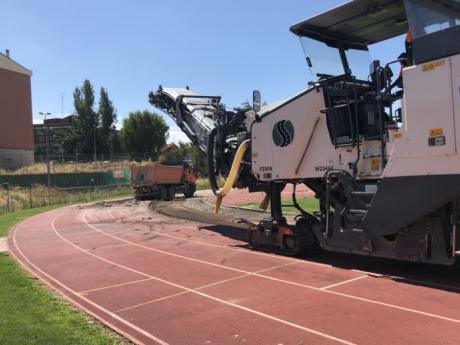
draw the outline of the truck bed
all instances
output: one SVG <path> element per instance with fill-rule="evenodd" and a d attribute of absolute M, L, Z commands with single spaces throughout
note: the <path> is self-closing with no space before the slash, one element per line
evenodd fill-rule
<path fill-rule="evenodd" d="M 132 187 L 137 187 L 150 186 L 162 184 L 181 184 L 184 171 L 181 166 L 169 166 L 163 165 L 159 162 L 149 163 L 150 164 L 142 165 L 132 164 L 130 167 L 130 182 Z"/>

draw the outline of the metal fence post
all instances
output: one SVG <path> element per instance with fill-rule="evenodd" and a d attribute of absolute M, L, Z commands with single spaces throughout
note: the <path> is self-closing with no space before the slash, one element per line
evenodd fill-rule
<path fill-rule="evenodd" d="M 4 183 L 2 184 L 3 188 L 7 191 L 7 204 L 6 209 L 7 207 L 7 212 L 10 212 L 10 187 L 9 183 Z"/>
<path fill-rule="evenodd" d="M 48 194 L 48 203 L 50 206 L 51 202 L 51 190 L 50 192 L 51 186 L 51 180 L 50 161 L 50 145 L 49 140 L 50 142 L 49 133 L 49 127 L 50 126 L 46 125 L 46 143 L 47 163 L 47 174 Z"/>
<path fill-rule="evenodd" d="M 33 208 L 32 197 L 32 184 L 30 184 L 29 187 L 29 202 L 30 208 Z"/>

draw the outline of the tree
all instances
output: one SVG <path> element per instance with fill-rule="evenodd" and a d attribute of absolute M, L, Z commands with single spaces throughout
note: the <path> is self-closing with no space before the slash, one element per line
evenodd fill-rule
<path fill-rule="evenodd" d="M 101 144 L 99 150 L 101 152 L 112 154 L 114 151 L 113 134 L 112 134 L 115 130 L 114 124 L 115 124 L 117 118 L 117 114 L 105 88 L 101 87 L 100 94 L 98 114 L 99 115 L 101 127 L 99 133 Z"/>
<path fill-rule="evenodd" d="M 190 152 L 191 150 L 192 163 L 198 176 L 203 177 L 207 177 L 208 175 L 208 167 L 207 158 L 205 154 L 196 146 L 190 143 L 189 144 L 187 144 L 191 146 Z"/>
<path fill-rule="evenodd" d="M 80 146 L 81 148 L 80 142 L 81 132 L 77 124 L 76 125 L 77 119 L 74 119 L 71 127 L 64 135 L 63 142 L 63 146 L 65 154 L 76 154 L 80 153 Z"/>
<path fill-rule="evenodd" d="M 90 81 L 86 79 L 81 88 L 75 88 L 74 95 L 74 106 L 77 116 L 74 125 L 75 134 L 78 139 L 79 151 L 85 154 L 94 154 L 97 150 L 97 128 L 99 124 L 99 114 L 94 111 L 94 91 Z"/>
<path fill-rule="evenodd" d="M 133 159 L 150 159 L 154 160 L 158 159 L 160 151 L 166 144 L 169 127 L 161 116 L 156 113 L 153 113 L 147 110 L 130 113 L 127 118 L 124 119 L 122 128 L 120 132 L 120 138 L 122 146 L 125 152 L 130 154 Z"/>

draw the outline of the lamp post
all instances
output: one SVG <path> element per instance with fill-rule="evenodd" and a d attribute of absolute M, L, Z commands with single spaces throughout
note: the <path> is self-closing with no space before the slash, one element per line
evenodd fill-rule
<path fill-rule="evenodd" d="M 46 131 L 46 151 L 47 169 L 48 199 L 48 203 L 50 206 L 51 202 L 51 191 L 50 193 L 51 187 L 51 182 L 50 161 L 50 152 L 49 127 L 46 121 L 46 116 L 48 116 L 52 114 L 48 112 L 44 113 L 45 112 L 39 112 L 39 115 L 45 116 L 44 123 Z"/>

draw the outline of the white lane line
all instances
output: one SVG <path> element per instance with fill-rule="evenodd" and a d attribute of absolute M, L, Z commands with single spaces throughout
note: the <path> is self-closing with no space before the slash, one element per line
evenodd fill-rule
<path fill-rule="evenodd" d="M 122 312 L 134 309 L 140 307 L 158 302 L 176 297 L 186 294 L 190 294 L 190 291 L 182 291 L 180 292 L 162 297 L 152 300 L 137 304 L 119 309 L 114 311 L 114 313 L 118 314 Z"/>
<path fill-rule="evenodd" d="M 397 276 L 385 276 L 383 277 L 388 277 L 394 280 L 399 280 L 409 282 L 418 283 L 416 284 L 426 285 L 437 288 L 441 288 L 453 290 L 460 291 L 460 287 L 456 286 L 441 284 L 413 279 L 409 278 L 404 278 Z"/>
<path fill-rule="evenodd" d="M 309 265 L 319 266 L 332 268 L 336 268 L 335 266 L 328 264 L 320 263 L 298 259 L 285 257 L 273 254 L 261 252 L 253 251 L 246 249 L 241 249 L 230 246 L 223 245 L 219 245 L 195 240 L 188 238 L 155 231 L 153 231 L 153 234 L 170 238 L 194 243 L 202 245 L 225 249 L 233 251 L 243 252 L 244 253 L 269 257 L 282 259 L 284 260 L 302 263 Z M 429 286 L 453 290 L 460 291 L 460 287 L 456 286 L 443 284 L 415 279 L 407 278 L 401 276 L 381 274 L 362 270 L 358 269 L 351 269 L 351 271 L 383 278 L 390 278 L 395 280 L 399 280 L 403 281 L 416 283 Z M 135 224 L 133 218 L 130 221 L 131 224 Z M 112 216 L 112 220 L 117 219 Z"/>
<path fill-rule="evenodd" d="M 241 249 L 233 247 L 223 245 L 219 245 L 190 239 L 185 237 L 177 236 L 165 233 L 154 231 L 153 234 L 155 235 L 167 237 L 174 239 L 195 243 L 202 245 L 220 248 L 229 250 L 236 251 L 248 254 L 268 257 L 275 258 L 287 261 L 303 263 L 309 265 L 324 267 L 334 267 L 331 265 L 327 264 L 308 261 L 292 258 L 261 252 L 254 251 L 246 249 Z M 136 224 L 131 222 L 130 222 L 132 224 Z"/>
<path fill-rule="evenodd" d="M 425 316 L 438 319 L 455 323 L 460 324 L 460 320 L 452 318 L 426 312 L 409 308 L 404 307 L 391 304 L 377 301 L 346 294 L 329 290 L 320 290 L 332 294 L 357 300 L 371 303 L 387 307 L 400 310 L 409 312 Z"/>
<path fill-rule="evenodd" d="M 286 257 L 268 253 L 260 252 L 252 250 L 235 248 L 230 243 L 229 246 L 223 245 L 218 245 L 210 243 L 194 240 L 185 237 L 177 236 L 165 233 L 154 231 L 154 234 L 157 235 L 185 241 L 213 247 L 221 248 L 240 252 L 248 254 L 268 257 L 280 259 L 287 261 L 298 262 L 303 263 L 309 265 L 324 267 L 333 267 L 332 265 L 328 264 L 314 262 L 298 259 Z M 127 218 L 126 223 L 134 224 L 139 225 L 135 222 L 139 222 L 139 219 Z M 118 220 L 111 209 L 107 210 L 110 216 L 110 220 Z M 155 223 L 146 221 L 143 221 L 152 225 L 155 225 Z M 199 222 L 190 221 L 197 224 L 199 224 Z M 171 217 L 161 215 L 164 217 L 171 218 Z"/>
<path fill-rule="evenodd" d="M 261 270 L 251 273 L 239 275 L 235 277 L 230 278 L 215 282 L 198 287 L 190 290 L 196 291 L 204 289 L 210 287 L 223 284 L 232 281 L 240 279 L 259 273 L 268 271 L 282 267 L 295 264 L 297 263 L 287 263 L 285 264 L 279 265 Z M 183 291 L 181 292 L 162 297 L 152 300 L 141 303 L 116 310 L 114 313 L 118 313 L 129 310 L 139 307 L 165 300 L 182 295 L 190 293 L 192 291 Z"/>
<path fill-rule="evenodd" d="M 66 285 L 52 277 L 45 272 L 29 260 L 29 259 L 21 250 L 16 241 L 16 234 L 19 228 L 19 226 L 13 230 L 13 243 L 16 249 L 29 266 L 33 268 L 49 280 L 53 282 L 76 296 L 95 308 L 100 310 L 119 322 L 131 328 L 146 337 L 161 345 L 169 345 L 168 343 L 131 323 L 81 295 Z M 99 318 L 99 315 L 83 306 L 69 296 L 65 295 L 63 292 L 56 288 L 53 289 L 58 292 L 66 299 L 79 305 L 79 307 L 87 313 L 100 320 L 118 333 L 132 340 L 144 344 L 134 336 L 122 330 L 108 321 Z M 30 268 L 17 258 L 21 265 L 27 270 L 36 275 Z M 43 282 L 48 283 L 45 279 L 39 277 Z"/>
<path fill-rule="evenodd" d="M 434 318 L 446 321 L 448 321 L 460 324 L 460 320 L 447 317 L 422 311 L 416 309 L 408 308 L 400 306 L 382 302 L 376 300 L 368 299 L 334 291 L 330 290 L 322 290 L 316 287 L 304 284 L 268 276 L 262 274 L 258 274 L 254 273 L 253 275 L 259 277 L 283 283 L 291 285 L 305 288 L 313 290 L 336 295 L 356 300 L 370 303 L 383 306 L 394 309 L 400 310 Z M 126 241 L 124 239 L 108 234 L 94 226 L 91 224 L 85 223 L 90 227 L 99 232 L 108 236 L 116 238 L 122 241 Z M 219 266 L 223 268 L 234 270 L 238 271 L 242 273 L 251 273 L 242 270 L 230 268 L 226 266 L 215 264 L 211 264 L 214 266 Z M 141 246 L 146 249 L 155 251 L 157 250 L 150 247 L 139 245 L 133 242 L 127 241 L 131 243 L 135 246 Z M 174 256 L 182 257 L 183 259 L 188 260 L 196 261 L 197 260 L 183 256 L 175 254 L 171 254 Z M 205 261 L 198 260 L 205 264 L 207 262 Z"/>
<path fill-rule="evenodd" d="M 88 222 L 83 212 L 82 219 L 87 226 L 104 235 L 127 243 L 140 248 L 159 253 L 179 258 L 185 260 L 199 263 L 237 272 L 245 274 L 250 274 L 267 279 L 298 286 L 319 290 L 318 288 L 304 284 L 289 281 L 273 277 L 267 276 L 252 272 L 218 264 L 198 259 L 196 259 L 181 255 L 172 253 L 157 249 L 124 239 L 114 235 L 108 233 L 100 229 Z M 299 261 L 295 261 L 296 263 Z"/>
<path fill-rule="evenodd" d="M 353 343 L 345 340 L 298 324 L 282 319 L 275 317 L 271 315 L 227 301 L 221 299 L 186 287 L 142 272 L 132 268 L 117 263 L 99 256 L 87 250 L 76 245 L 62 236 L 58 231 L 55 225 L 55 221 L 57 218 L 56 216 L 52 221 L 51 225 L 57 236 L 67 243 L 79 250 L 100 260 L 135 273 L 151 278 L 164 283 L 190 292 L 198 295 L 221 303 L 262 317 L 300 330 L 326 338 L 343 344 L 352 345 L 356 345 Z"/>
<path fill-rule="evenodd" d="M 451 285 L 441 284 L 433 282 L 420 280 L 409 278 L 402 277 L 400 276 L 380 274 L 358 270 L 353 270 L 353 271 L 361 273 L 380 278 L 384 278 L 391 279 L 396 283 L 404 283 L 406 282 L 411 283 L 415 283 L 421 285 L 429 286 L 435 288 L 440 288 L 444 289 L 460 291 L 460 287 Z"/>
<path fill-rule="evenodd" d="M 136 280 L 124 283 L 116 284 L 111 285 L 98 288 L 92 289 L 87 290 L 78 292 L 79 294 L 84 295 L 94 292 L 105 290 L 118 287 L 134 284 L 147 281 L 152 280 L 151 278 L 148 278 L 144 279 Z"/>
<path fill-rule="evenodd" d="M 126 246 L 129 244 L 123 243 L 118 243 L 120 244 L 104 245 L 106 246 L 96 247 L 92 246 L 86 249 L 91 250 L 97 250 L 111 248 L 115 248 L 119 247 Z"/>
<path fill-rule="evenodd" d="M 192 258 L 177 254 L 150 247 L 134 242 L 124 239 L 108 233 L 98 228 L 87 221 L 85 214 L 83 214 L 82 219 L 87 226 L 100 233 L 104 235 L 132 245 L 140 248 L 155 252 L 162 254 L 171 256 L 182 259 L 207 265 L 221 268 L 241 273 L 250 273 L 250 272 L 231 267 L 209 262 L 203 260 Z"/>
<path fill-rule="evenodd" d="M 353 278 L 337 283 L 333 284 L 320 288 L 320 290 L 326 290 L 335 287 L 339 286 L 355 281 L 368 277 L 368 275 L 363 275 L 361 276 L 360 276 Z"/>

